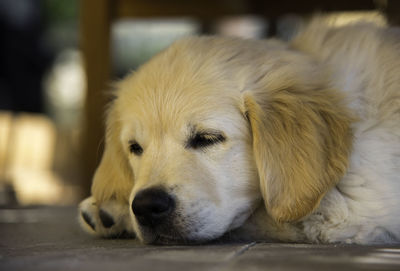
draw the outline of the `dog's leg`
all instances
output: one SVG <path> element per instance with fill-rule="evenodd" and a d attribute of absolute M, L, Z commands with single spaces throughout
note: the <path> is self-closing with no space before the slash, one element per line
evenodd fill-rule
<path fill-rule="evenodd" d="M 133 238 L 135 235 L 131 223 L 129 213 L 129 206 L 116 201 L 108 201 L 99 205 L 94 197 L 89 197 L 80 203 L 79 208 L 79 221 L 83 229 L 89 233 L 98 236 L 112 238 Z"/>

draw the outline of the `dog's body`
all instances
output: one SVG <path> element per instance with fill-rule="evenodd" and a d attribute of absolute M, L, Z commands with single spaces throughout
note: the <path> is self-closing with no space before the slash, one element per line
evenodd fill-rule
<path fill-rule="evenodd" d="M 212 37 L 190 37 L 177 42 L 119 84 L 116 98 L 108 112 L 106 149 L 94 179 L 91 197 L 81 203 L 82 224 L 88 231 L 104 236 L 118 235 L 124 231 L 133 232 L 145 243 L 200 242 L 217 238 L 225 234 L 241 239 L 331 243 L 338 242 L 367 244 L 400 242 L 400 30 L 358 24 L 339 28 L 330 28 L 317 23 L 311 25 L 290 44 L 273 40 L 259 41 Z"/>

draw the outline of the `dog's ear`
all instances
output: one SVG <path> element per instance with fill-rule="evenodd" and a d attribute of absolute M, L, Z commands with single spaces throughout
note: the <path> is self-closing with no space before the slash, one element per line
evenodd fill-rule
<path fill-rule="evenodd" d="M 321 199 L 326 192 L 339 181 L 346 171 L 348 164 L 348 158 L 351 147 L 352 136 L 350 125 L 352 120 L 342 101 L 341 96 L 335 90 L 304 90 L 293 88 L 259 93 L 245 94 L 244 99 L 246 114 L 251 126 L 253 141 L 253 149 L 260 180 L 260 187 L 267 210 L 272 217 L 278 222 L 296 221 L 310 213 L 318 206 Z"/>
<path fill-rule="evenodd" d="M 93 195 L 99 203 L 112 199 L 119 201 L 128 201 L 130 192 L 133 185 L 133 173 L 129 165 L 120 140 L 120 136 L 121 126 L 116 108 L 115 101 L 109 106 L 107 113 L 105 149 L 100 164 L 97 169 L 94 176 L 91 190 Z"/>

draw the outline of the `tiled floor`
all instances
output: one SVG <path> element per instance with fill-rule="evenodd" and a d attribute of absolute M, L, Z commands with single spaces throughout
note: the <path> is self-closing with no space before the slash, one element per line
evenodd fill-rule
<path fill-rule="evenodd" d="M 244 271 L 263 270 L 400 270 L 400 248 L 390 247 L 342 246 L 334 245 L 324 246 L 318 245 L 292 244 L 256 243 L 228 244 L 215 244 L 196 246 L 144 246 L 139 244 L 134 240 L 107 240 L 90 237 L 81 231 L 76 221 L 76 208 L 58 208 L 42 207 L 27 209 L 0 209 L 0 270 L 113 270 L 138 270 L 142 271 L 153 270 L 236 270 Z"/>

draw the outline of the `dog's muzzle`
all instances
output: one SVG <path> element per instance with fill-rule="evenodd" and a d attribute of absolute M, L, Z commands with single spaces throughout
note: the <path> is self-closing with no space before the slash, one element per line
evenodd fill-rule
<path fill-rule="evenodd" d="M 132 210 L 135 215 L 137 220 L 140 225 L 145 227 L 154 228 L 164 223 L 170 215 L 171 215 L 175 208 L 175 200 L 166 192 L 161 188 L 150 188 L 139 191 L 132 202 Z"/>

